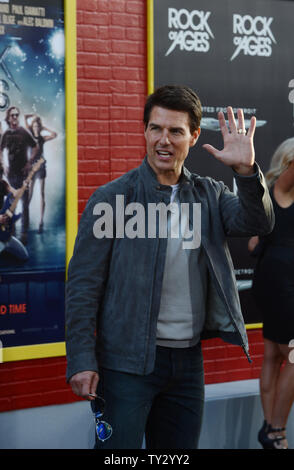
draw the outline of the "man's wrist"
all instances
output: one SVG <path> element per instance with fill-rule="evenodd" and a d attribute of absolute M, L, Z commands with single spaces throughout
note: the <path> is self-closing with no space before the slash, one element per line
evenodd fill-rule
<path fill-rule="evenodd" d="M 232 166 L 233 171 L 238 174 L 242 176 L 250 176 L 254 174 L 255 174 L 256 170 L 254 163 L 252 166 L 247 166 L 243 165 L 237 166 Z"/>

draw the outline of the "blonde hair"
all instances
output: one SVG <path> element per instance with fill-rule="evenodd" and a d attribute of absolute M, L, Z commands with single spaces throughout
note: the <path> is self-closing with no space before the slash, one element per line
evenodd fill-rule
<path fill-rule="evenodd" d="M 294 138 L 288 138 L 280 144 L 274 153 L 271 160 L 270 167 L 268 171 L 265 175 L 266 181 L 269 188 L 274 184 L 277 179 L 288 167 L 294 158 Z"/>

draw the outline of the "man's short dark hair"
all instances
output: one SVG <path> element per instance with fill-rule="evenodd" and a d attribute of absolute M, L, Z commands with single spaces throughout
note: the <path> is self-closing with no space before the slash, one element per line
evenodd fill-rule
<path fill-rule="evenodd" d="M 202 111 L 200 99 L 192 89 L 186 86 L 178 85 L 165 85 L 157 89 L 147 98 L 144 111 L 143 121 L 146 129 L 149 121 L 151 112 L 153 107 L 157 106 L 171 110 L 187 112 L 189 115 L 189 125 L 191 134 L 199 128 L 202 115 Z"/>

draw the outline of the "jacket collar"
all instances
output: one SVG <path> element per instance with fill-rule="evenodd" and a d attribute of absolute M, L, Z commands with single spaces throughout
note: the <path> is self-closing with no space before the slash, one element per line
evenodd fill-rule
<path fill-rule="evenodd" d="M 148 162 L 147 158 L 147 154 L 139 168 L 140 173 L 146 182 L 152 186 L 156 187 L 161 189 L 169 187 L 171 186 L 165 185 L 164 185 L 158 182 L 156 174 Z M 183 166 L 179 181 L 179 184 L 182 185 L 188 183 L 192 183 L 192 179 L 191 172 L 184 166 Z"/>

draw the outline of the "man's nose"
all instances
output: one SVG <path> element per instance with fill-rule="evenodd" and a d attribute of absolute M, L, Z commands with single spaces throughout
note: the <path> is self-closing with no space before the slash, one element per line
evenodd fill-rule
<path fill-rule="evenodd" d="M 161 145 L 166 145 L 170 144 L 169 134 L 168 131 L 163 131 L 161 135 L 160 142 Z"/>

